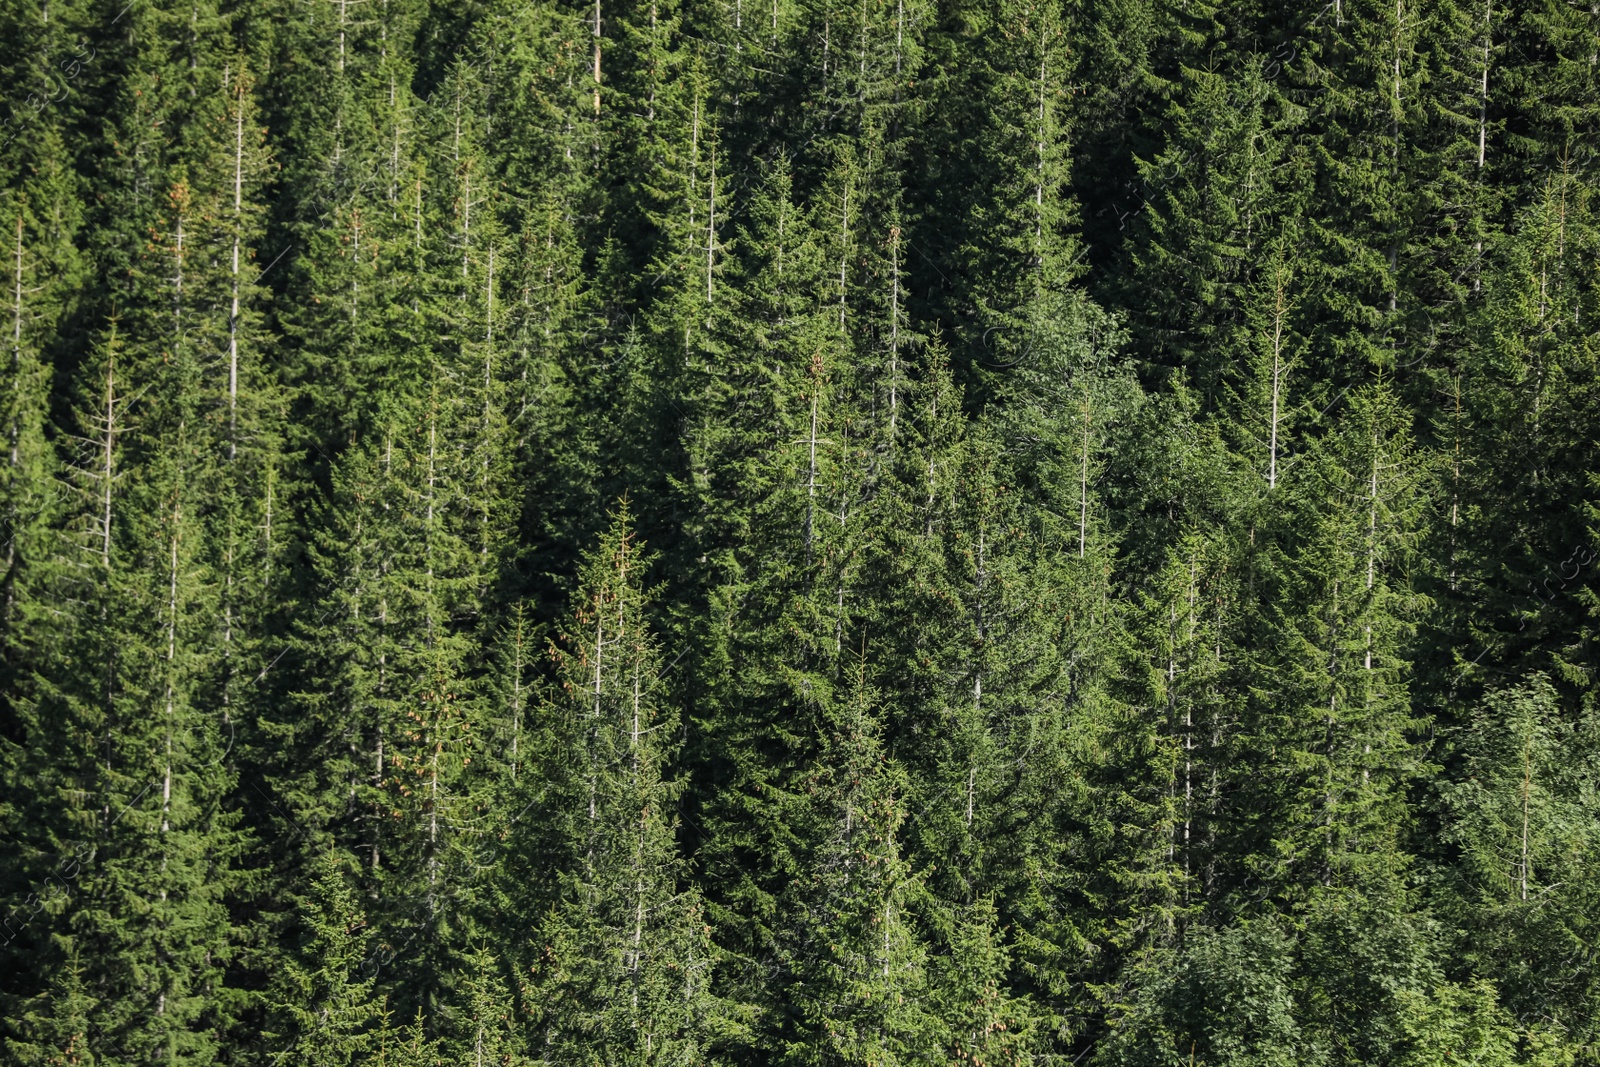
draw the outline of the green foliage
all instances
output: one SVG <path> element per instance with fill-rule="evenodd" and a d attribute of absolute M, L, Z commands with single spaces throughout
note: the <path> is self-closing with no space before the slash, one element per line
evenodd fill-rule
<path fill-rule="evenodd" d="M 372 978 L 362 973 L 370 932 L 338 861 L 331 851 L 318 860 L 315 879 L 301 905 L 298 924 L 303 941 L 298 952 L 284 958 L 284 968 L 277 976 L 272 1000 L 282 1019 L 276 1038 L 278 1062 L 344 1066 L 363 1061 L 373 1045 L 380 1011 L 374 999 Z"/>
<path fill-rule="evenodd" d="M 1440 787 L 1447 840 L 1460 851 L 1445 900 L 1451 912 L 1474 933 L 1461 950 L 1476 971 L 1494 980 L 1518 1018 L 1536 1021 L 1585 1042 L 1593 1042 L 1597 983 L 1571 962 L 1585 958 L 1596 919 L 1595 873 L 1600 859 L 1600 842 L 1596 838 L 1594 767 L 1600 756 L 1600 736 L 1592 710 L 1574 720 L 1564 715 L 1550 680 L 1537 675 L 1522 686 L 1492 692 L 1463 726 L 1454 748 L 1462 764 L 1461 777 Z"/>
<path fill-rule="evenodd" d="M 609 530 L 588 557 L 563 645 L 552 649 L 559 686 L 552 714 L 551 766 L 563 768 L 557 868 L 559 895 L 537 931 L 533 960 L 538 1041 L 558 1061 L 687 1065 L 699 1061 L 712 1027 L 711 968 L 716 958 L 697 891 L 679 883 L 683 870 L 669 820 L 674 787 L 662 774 L 676 722 L 660 700 L 659 652 L 643 612 L 647 602 L 639 575 L 645 564 L 625 505 L 620 505 Z"/>
<path fill-rule="evenodd" d="M 1195 927 L 1188 930 L 1182 950 L 1145 961 L 1139 971 L 1145 978 L 1136 1000 L 1113 1025 L 1112 1036 L 1097 1053 L 1097 1062 L 1179 1064 L 1192 1062 L 1240 1067 L 1258 1067 L 1320 1060 L 1317 1049 L 1307 1040 L 1297 1019 L 1292 985 L 1293 941 L 1272 921 L 1223 929 Z"/>
<path fill-rule="evenodd" d="M 899 1065 L 1600 1063 L 1600 728 L 1597 712 L 1600 244 L 1593 218 L 1600 125 L 1600 18 L 1592 3 L 1352 0 L 1297 6 L 1206 0 L 598 0 L 21 0 L 0 7 L 0 329 L 0 1045 L 19 1064 Z"/>

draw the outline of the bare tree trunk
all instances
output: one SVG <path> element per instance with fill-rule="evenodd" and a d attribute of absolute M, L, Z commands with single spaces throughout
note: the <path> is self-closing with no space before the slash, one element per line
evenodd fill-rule
<path fill-rule="evenodd" d="M 434 582 L 434 560 L 433 556 L 437 474 L 437 459 L 438 409 L 437 386 L 435 386 L 428 415 L 428 448 L 427 455 L 424 542 L 424 549 L 426 556 L 426 597 L 425 638 L 427 647 L 432 648 L 435 642 L 435 606 L 433 602 Z"/>
<path fill-rule="evenodd" d="M 165 738 L 162 795 L 162 814 L 161 831 L 162 835 L 169 833 L 173 777 L 175 690 L 176 629 L 178 612 L 178 547 L 181 525 L 181 502 L 175 496 L 171 518 L 172 526 L 169 539 L 169 583 L 167 613 L 166 671 L 164 701 Z M 163 853 L 163 870 L 167 864 Z"/>
<path fill-rule="evenodd" d="M 595 115 L 599 114 L 601 106 L 600 90 L 601 82 L 601 47 L 602 21 L 600 0 L 595 0 L 593 30 L 593 81 L 594 85 L 593 98 Z"/>
<path fill-rule="evenodd" d="M 986 539 L 984 527 L 980 522 L 978 533 L 975 580 L 975 619 L 977 635 L 977 648 L 981 651 L 987 644 L 987 618 L 984 599 L 987 584 Z M 983 730 L 982 696 L 983 666 L 981 659 L 975 664 L 972 701 L 974 730 L 981 734 Z M 974 803 L 976 764 L 976 751 L 969 747 L 969 766 L 965 818 L 966 829 L 970 834 L 974 813 Z M 970 743 L 974 747 L 977 743 L 976 735 Z"/>
<path fill-rule="evenodd" d="M 24 225 L 21 210 L 17 214 L 14 253 L 14 310 L 13 333 L 13 415 L 7 428 L 10 450 L 10 464 L 14 470 L 20 463 L 20 429 L 19 414 L 23 400 L 22 368 L 23 364 L 21 339 L 23 315 L 23 235 Z M 11 551 L 8 540 L 7 559 L 8 566 L 11 559 Z"/>
<path fill-rule="evenodd" d="M 522 727 L 523 703 L 523 694 L 522 677 L 524 648 L 523 609 L 519 603 L 517 610 L 513 643 L 513 672 L 511 740 L 511 778 L 514 783 L 518 776 L 520 753 L 520 735 Z"/>
<path fill-rule="evenodd" d="M 1477 164 L 1478 183 L 1481 188 L 1486 155 L 1487 104 L 1491 57 L 1492 31 L 1492 0 L 1485 0 L 1482 48 L 1482 61 L 1479 98 Z M 1481 291 L 1481 273 L 1480 268 L 1483 249 L 1481 235 L 1475 243 L 1475 255 L 1473 289 L 1475 293 Z"/>
<path fill-rule="evenodd" d="M 709 148 L 710 165 L 706 251 L 706 293 L 707 315 L 706 325 L 709 330 L 711 323 L 710 315 L 713 302 L 714 255 L 716 244 L 716 203 L 717 183 L 716 170 L 717 158 L 715 140 Z"/>
<path fill-rule="evenodd" d="M 900 305 L 900 275 L 898 253 L 900 227 L 896 225 L 890 231 L 891 271 L 890 334 L 889 421 L 888 444 L 892 450 L 895 435 L 898 406 L 898 360 Z"/>
<path fill-rule="evenodd" d="M 586 867 L 592 882 L 595 843 L 598 826 L 598 744 L 601 726 L 605 635 L 606 616 L 602 605 L 597 603 L 595 614 L 594 664 L 591 697 L 591 720 L 588 769 L 588 849 Z"/>
<path fill-rule="evenodd" d="M 1191 694 L 1184 702 L 1184 819 L 1183 830 L 1184 868 L 1186 876 L 1191 873 L 1192 846 L 1191 841 L 1194 790 L 1193 781 L 1194 742 L 1193 699 Z M 1188 632 L 1185 646 L 1192 657 L 1195 642 L 1198 558 L 1192 555 L 1187 595 L 1187 624 Z M 1188 882 L 1186 877 L 1185 895 L 1188 891 Z"/>
<path fill-rule="evenodd" d="M 109 569 L 109 556 L 112 543 L 113 487 L 116 474 L 115 465 L 115 444 L 118 414 L 115 371 L 115 350 L 113 345 L 108 357 L 104 393 L 104 407 L 101 419 L 103 435 L 100 445 L 101 463 L 99 475 L 101 483 L 101 564 Z"/>
<path fill-rule="evenodd" d="M 1038 83 L 1036 176 L 1034 193 L 1035 207 L 1035 250 L 1034 261 L 1036 276 L 1042 280 L 1044 259 L 1043 224 L 1043 191 L 1046 157 L 1046 103 L 1047 81 L 1047 42 L 1041 32 L 1040 49 L 1040 74 Z"/>
<path fill-rule="evenodd" d="M 1393 61 L 1393 85 L 1391 119 L 1391 167 L 1398 178 L 1401 110 L 1401 64 L 1403 13 L 1402 0 L 1395 0 L 1394 50 Z M 1391 287 L 1388 310 L 1392 313 L 1397 310 L 1398 296 L 1397 262 L 1399 237 L 1392 222 L 1388 255 Z"/>
<path fill-rule="evenodd" d="M 243 233 L 242 194 L 243 160 L 243 126 L 244 106 L 247 83 L 242 71 L 236 82 L 235 133 L 235 163 L 233 187 L 233 203 L 234 229 L 231 253 L 231 304 L 229 321 L 228 360 L 229 371 L 228 394 L 229 427 L 228 458 L 231 462 L 237 455 L 238 431 L 239 329 L 241 306 L 240 256 Z M 343 69 L 343 2 L 341 2 L 341 41 L 340 64 Z"/>
<path fill-rule="evenodd" d="M 12 411 L 10 421 L 6 429 L 9 445 L 9 460 L 14 484 L 20 472 L 21 409 L 26 400 L 24 395 L 22 346 L 21 342 L 23 306 L 23 217 L 19 208 L 16 225 L 14 283 L 13 361 Z M 18 515 L 15 490 L 8 499 L 5 523 L 4 573 L 10 575 L 15 562 Z M 13 583 L 6 580 L 4 614 L 0 621 L 7 623 L 11 620 L 14 596 Z"/>
<path fill-rule="evenodd" d="M 346 64 L 346 39 L 347 7 L 351 0 L 338 0 L 339 13 L 338 18 L 338 70 L 343 74 Z"/>
<path fill-rule="evenodd" d="M 839 280 L 839 323 L 841 336 L 846 335 L 846 306 L 847 278 L 846 274 L 849 251 L 849 183 L 844 188 L 842 201 L 841 250 Z"/>

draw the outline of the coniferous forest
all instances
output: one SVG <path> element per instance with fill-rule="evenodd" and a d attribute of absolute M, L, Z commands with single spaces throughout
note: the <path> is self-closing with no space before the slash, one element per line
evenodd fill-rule
<path fill-rule="evenodd" d="M 0 1062 L 41 1066 L 1217 1067 L 1600 1063 L 1600 7 L 1592 0 L 723 0 L 719 0 L 5 0 L 0 5 L 0 327 Z"/>

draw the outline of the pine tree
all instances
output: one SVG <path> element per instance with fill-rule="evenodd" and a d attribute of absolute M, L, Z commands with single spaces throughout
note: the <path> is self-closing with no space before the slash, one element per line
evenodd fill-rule
<path fill-rule="evenodd" d="M 74 954 L 69 954 L 64 965 L 58 971 L 48 992 L 39 998 L 38 1011 L 28 1013 L 20 1020 L 25 1039 L 21 1041 L 7 1039 L 9 1050 L 19 1063 L 44 1067 L 93 1067 L 96 1061 L 90 1036 L 90 1013 L 95 1006 L 83 988 L 81 965 Z"/>
<path fill-rule="evenodd" d="M 926 317 L 940 321 L 957 345 L 955 364 L 975 399 L 986 395 L 974 383 L 988 384 L 994 372 L 983 364 L 1005 366 L 1029 346 L 1039 320 L 1057 317 L 1080 250 L 1069 229 L 1077 213 L 1069 188 L 1071 112 L 1067 109 L 1073 66 L 1066 11 L 1054 2 L 989 10 L 966 8 L 962 14 L 976 45 L 961 51 L 963 61 L 929 90 L 930 131 L 915 141 L 913 171 L 921 176 L 914 200 L 935 225 L 916 230 L 919 254 L 912 287 L 926 297 Z"/>
<path fill-rule="evenodd" d="M 1168 111 L 1173 133 L 1164 153 L 1141 166 L 1146 205 L 1128 224 L 1133 233 L 1126 269 L 1118 273 L 1128 287 L 1119 300 L 1132 310 L 1131 323 L 1140 350 L 1161 364 L 1184 367 L 1208 410 L 1224 405 L 1236 362 L 1256 353 L 1260 311 L 1273 315 L 1283 275 L 1294 272 L 1286 240 L 1272 240 L 1304 204 L 1305 164 L 1290 142 L 1303 117 L 1263 73 L 1257 56 L 1240 59 L 1242 71 L 1184 71 L 1184 95 Z M 1160 301 L 1133 300 L 1135 292 L 1163 293 Z"/>
<path fill-rule="evenodd" d="M 800 867 L 801 776 L 816 753 L 814 690 L 830 685 L 847 631 L 854 631 L 844 592 L 861 519 L 848 511 L 853 492 L 846 455 L 850 399 L 842 385 L 844 346 L 840 335 L 837 278 L 825 242 L 834 222 L 821 208 L 805 213 L 793 201 L 792 173 L 780 159 L 753 200 L 750 225 L 741 238 L 750 283 L 736 315 L 729 316 L 729 350 L 756 353 L 752 367 L 723 363 L 708 383 L 693 455 L 706 475 L 691 498 L 700 536 L 688 543 L 706 557 L 704 638 L 689 629 L 685 636 L 700 652 L 686 669 L 695 712 L 691 758 L 705 785 L 698 788 L 706 901 L 720 937 L 742 966 L 727 977 L 747 1002 L 762 995 L 761 967 L 771 958 L 778 933 L 776 895 Z"/>
<path fill-rule="evenodd" d="M 74 242 L 82 222 L 77 177 L 71 171 L 61 131 L 54 123 L 32 132 L 16 164 L 21 172 L 8 185 L 13 191 L 10 215 L 10 356 L 5 365 L 5 437 L 8 447 L 4 478 L 5 629 L 10 645 L 20 644 L 22 603 L 28 599 L 27 561 L 45 548 L 37 541 L 52 512 L 54 459 L 46 437 L 51 379 L 50 356 L 73 300 L 84 261 Z M 23 649 L 14 646 L 7 654 L 8 677 L 21 681 Z"/>
<path fill-rule="evenodd" d="M 1282 766 L 1282 776 L 1254 776 L 1256 786 L 1242 805 L 1265 838 L 1240 835 L 1256 875 L 1288 891 L 1320 885 L 1362 886 L 1370 876 L 1381 884 L 1393 877 L 1403 790 L 1414 769 L 1404 639 L 1417 599 L 1405 586 L 1403 566 L 1412 548 L 1419 469 L 1397 399 L 1381 386 L 1356 396 L 1347 425 L 1320 455 L 1314 473 L 1296 473 L 1296 483 L 1322 505 L 1297 504 L 1294 521 L 1314 531 L 1285 564 L 1283 598 L 1273 611 L 1271 671 L 1255 682 L 1245 728 L 1253 760 Z"/>
<path fill-rule="evenodd" d="M 38 671 L 49 658 L 50 643 L 58 634 L 56 593 L 60 574 L 55 529 L 65 511 L 59 457 L 50 440 L 55 355 L 68 326 L 87 263 L 77 244 L 83 221 L 83 184 L 71 165 L 71 142 L 65 114 L 52 109 L 22 128 L 8 127 L 6 146 L 0 152 L 8 187 L 10 324 L 9 353 L 0 367 L 0 421 L 7 445 L 0 474 L 0 648 L 0 832 L 17 845 L 13 861 L 0 865 L 0 890 L 11 900 L 25 899 L 49 873 L 49 862 L 22 846 L 51 802 L 33 790 L 25 768 L 45 726 L 34 718 Z M 22 52 L 16 72 L 44 65 L 69 78 L 79 73 L 87 49 L 77 48 L 77 56 L 61 56 L 64 25 L 41 23 L 35 12 L 19 13 L 4 26 L 3 39 Z M 25 942 L 0 950 L 6 976 L 0 985 L 8 994 L 36 993 L 32 959 L 19 952 Z"/>
<path fill-rule="evenodd" d="M 1591 790 L 1599 739 L 1592 710 L 1575 719 L 1564 713 L 1550 680 L 1535 675 L 1526 684 L 1490 693 L 1466 721 L 1452 747 L 1459 753 L 1460 774 L 1439 787 L 1448 841 L 1461 850 L 1446 890 L 1447 907 L 1467 939 L 1459 951 L 1473 970 L 1498 982 L 1502 1000 L 1520 1021 L 1544 1023 L 1576 1047 L 1594 1040 L 1596 984 L 1561 960 L 1585 956 L 1585 930 L 1592 928 L 1597 901 L 1593 889 L 1597 851 Z"/>
<path fill-rule="evenodd" d="M 1429 354 L 1429 323 L 1437 297 L 1431 288 L 1427 196 L 1412 193 L 1432 178 L 1427 118 L 1436 101 L 1429 97 L 1430 55 L 1449 7 L 1340 0 L 1331 19 L 1323 18 L 1315 28 L 1302 64 L 1295 65 L 1293 97 L 1316 111 L 1309 130 L 1314 180 L 1320 188 L 1340 190 L 1325 210 L 1308 212 L 1306 238 L 1319 279 L 1310 289 L 1314 317 L 1324 325 L 1310 356 L 1318 362 L 1318 377 L 1357 386 L 1371 370 L 1385 369 L 1392 374 L 1425 361 Z"/>
<path fill-rule="evenodd" d="M 1577 602 L 1559 594 L 1576 578 L 1573 568 L 1585 535 L 1584 520 L 1573 504 L 1586 493 L 1572 478 L 1591 464 L 1578 410 L 1587 401 L 1593 354 L 1582 324 L 1591 315 L 1596 292 L 1571 272 L 1594 242 L 1584 187 L 1564 175 L 1551 178 L 1535 206 L 1525 212 L 1485 280 L 1485 298 L 1473 332 L 1478 341 L 1461 365 L 1461 452 L 1450 487 L 1458 512 L 1451 572 L 1456 576 L 1449 600 L 1461 605 L 1465 632 L 1451 635 L 1454 642 L 1476 646 L 1463 660 L 1492 647 L 1494 659 L 1561 676 L 1592 655 L 1568 639 Z M 1516 543 L 1529 546 L 1523 554 L 1507 549 Z M 1514 628 L 1496 620 L 1515 620 Z"/>
<path fill-rule="evenodd" d="M 102 1059 L 117 1061 L 160 1054 L 187 1055 L 204 1062 L 217 1053 L 214 1034 L 229 1025 L 240 999 L 224 972 L 239 944 L 225 905 L 237 888 L 243 845 L 237 816 L 221 807 L 233 776 L 225 761 L 228 737 L 206 705 L 215 662 L 208 639 L 215 606 L 215 590 L 199 557 L 205 548 L 198 492 L 202 469 L 191 441 L 194 365 L 185 359 L 165 373 L 132 358 L 133 395 L 144 397 L 142 426 L 125 425 L 130 404 L 120 396 L 117 357 L 129 355 L 114 335 L 97 367 L 91 364 L 84 417 L 85 464 L 74 472 L 84 494 L 72 509 L 76 536 L 65 540 L 62 553 L 88 586 L 63 581 L 59 588 L 75 602 L 44 670 L 36 714 L 44 725 L 28 776 L 31 788 L 62 798 L 62 811 L 40 829 L 55 849 L 70 848 L 87 836 L 95 858 L 78 877 L 74 895 L 82 901 L 60 920 L 82 959 L 86 986 L 99 1004 L 91 1019 Z M 137 475 L 118 486 L 118 466 L 147 449 Z"/>
<path fill-rule="evenodd" d="M 1217 874 L 1213 855 L 1220 827 L 1227 824 L 1223 798 L 1235 773 L 1232 756 L 1237 714 L 1223 657 L 1222 600 L 1228 595 L 1218 546 L 1195 531 L 1169 552 L 1167 564 L 1153 579 L 1145 596 L 1142 645 L 1154 652 L 1143 663 L 1149 703 L 1163 718 L 1159 733 L 1171 750 L 1171 777 L 1166 789 L 1172 809 L 1168 858 L 1175 871 L 1181 869 L 1182 902 L 1195 905 L 1211 897 Z"/>
<path fill-rule="evenodd" d="M 792 992 L 775 1014 L 772 1041 L 783 1061 L 802 1064 L 893 1064 L 933 1057 L 947 1042 L 936 1021 L 927 1015 L 927 949 L 912 910 L 919 882 L 900 853 L 898 834 L 904 818 L 902 772 L 883 754 L 862 661 L 854 679 L 845 679 L 838 690 L 816 692 L 825 734 L 818 759 L 807 775 L 803 836 L 810 846 L 798 877 L 782 898 L 781 913 L 795 917 L 780 936 L 778 957 Z"/>
<path fill-rule="evenodd" d="M 1039 1022 L 1027 997 L 1014 994 L 1009 984 L 1010 956 L 992 899 L 983 898 L 950 912 L 948 931 L 943 931 L 948 953 L 931 962 L 933 999 L 936 1014 L 949 1034 L 948 1055 L 958 1060 L 1019 1067 L 1031 1062 L 1041 1036 L 1036 1029 Z"/>
<path fill-rule="evenodd" d="M 465 984 L 466 1004 L 462 1016 L 464 1022 L 456 1041 L 456 1054 L 461 1061 L 477 1067 L 488 1067 L 527 1063 L 527 1059 L 518 1053 L 520 1032 L 517 1028 L 511 1000 L 499 971 L 497 959 L 486 948 L 480 947 L 472 956 L 470 975 Z"/>
<path fill-rule="evenodd" d="M 503 557 L 503 529 L 516 504 L 507 484 L 513 459 L 507 415 L 507 355 L 504 336 L 504 300 L 500 295 L 509 260 L 501 230 L 501 195 L 480 142 L 477 120 L 484 88 L 466 65 L 458 62 L 439 94 L 445 102 L 435 120 L 443 126 L 440 142 L 449 146 L 443 162 L 447 175 L 440 192 L 449 199 L 449 242 L 454 290 L 441 307 L 439 326 L 452 347 L 444 373 L 450 384 L 450 400 L 458 429 L 451 444 L 465 512 L 456 522 L 469 553 L 473 553 L 476 587 L 469 594 L 476 604 L 464 613 L 481 616 L 495 569 Z"/>
<path fill-rule="evenodd" d="M 365 1061 L 375 1043 L 379 1011 L 372 976 L 367 971 L 370 932 L 335 853 L 327 852 L 316 862 L 316 876 L 298 909 L 303 942 L 298 952 L 285 955 L 282 971 L 275 977 L 274 1008 L 279 1020 L 273 1042 L 280 1046 L 275 1055 L 278 1062 L 344 1066 Z"/>
<path fill-rule="evenodd" d="M 473 682 L 472 629 L 479 621 L 471 599 L 480 587 L 474 554 L 461 535 L 461 471 L 438 382 L 421 402 L 381 429 L 381 441 L 347 452 L 335 474 L 336 493 L 328 505 L 341 519 L 328 525 L 313 557 L 320 573 L 318 610 L 301 632 L 313 687 L 295 697 L 301 715 L 269 726 L 298 756 L 280 765 L 281 789 L 314 829 L 304 845 L 324 848 L 324 834 L 361 857 L 370 892 L 382 894 L 383 906 L 370 914 L 388 951 L 425 959 L 448 949 L 454 924 L 465 919 L 460 905 L 462 853 L 485 828 L 473 803 L 470 766 L 486 715 Z M 443 1012 L 448 966 L 439 961 L 395 976 L 416 984 L 396 991 L 395 1004 L 409 1008 L 411 995 L 425 999 L 430 1020 Z"/>
<path fill-rule="evenodd" d="M 711 1031 L 710 969 L 714 954 L 698 893 L 685 880 L 670 819 L 675 788 L 665 774 L 676 724 L 672 708 L 660 700 L 659 653 L 647 621 L 642 572 L 647 564 L 624 504 L 614 514 L 611 527 L 587 559 L 562 647 L 552 649 L 560 689 L 550 713 L 556 718 L 547 768 L 560 777 L 559 897 L 540 926 L 534 947 L 538 1036 L 548 1058 L 610 1062 L 689 1063 L 703 1056 Z"/>

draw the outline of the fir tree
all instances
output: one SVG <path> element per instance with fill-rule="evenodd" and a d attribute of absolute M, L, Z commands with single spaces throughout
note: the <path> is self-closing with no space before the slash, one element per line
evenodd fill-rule
<path fill-rule="evenodd" d="M 552 649 L 559 683 L 549 767 L 564 776 L 555 803 L 560 804 L 560 896 L 540 925 L 535 946 L 539 1042 L 549 1058 L 605 1062 L 690 1063 L 703 1056 L 711 1034 L 710 970 L 714 954 L 697 891 L 685 884 L 670 821 L 674 787 L 663 774 L 676 722 L 659 697 L 659 653 L 645 617 L 644 559 L 625 506 L 619 506 L 608 531 L 586 561 L 563 648 Z"/>
<path fill-rule="evenodd" d="M 794 993 L 773 1011 L 773 1041 L 784 1061 L 803 1064 L 893 1064 L 927 1059 L 946 1043 L 927 1011 L 927 949 L 912 909 L 919 882 L 901 855 L 897 836 L 903 819 L 901 774 L 882 752 L 863 664 L 837 691 L 818 691 L 825 734 L 819 757 L 807 775 L 804 828 L 812 850 L 782 903 L 782 912 L 795 917 L 780 938 L 778 956 Z"/>
<path fill-rule="evenodd" d="M 275 1038 L 279 1046 L 277 1061 L 323 1065 L 345 1065 L 364 1062 L 375 1044 L 379 1005 L 375 998 L 373 977 L 363 972 L 370 932 L 335 853 L 327 852 L 316 863 L 316 876 L 298 911 L 303 943 L 299 951 L 285 957 L 283 970 L 275 977 L 274 1008 L 280 1020 Z"/>

